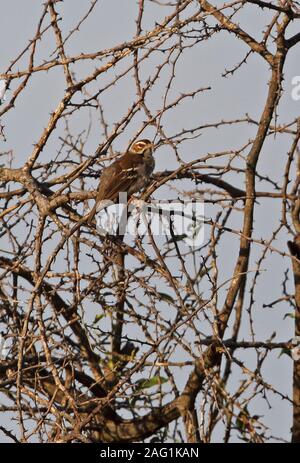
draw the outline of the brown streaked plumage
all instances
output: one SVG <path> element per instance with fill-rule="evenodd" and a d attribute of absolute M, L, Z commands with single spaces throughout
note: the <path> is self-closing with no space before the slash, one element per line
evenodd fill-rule
<path fill-rule="evenodd" d="M 100 202 L 105 200 L 116 201 L 121 192 L 127 193 L 127 198 L 146 187 L 149 181 L 150 176 L 153 171 L 155 163 L 153 156 L 153 144 L 147 139 L 143 139 L 137 141 L 132 144 L 127 152 L 102 171 L 95 204 L 89 215 L 88 221 L 91 221 L 97 211 Z"/>

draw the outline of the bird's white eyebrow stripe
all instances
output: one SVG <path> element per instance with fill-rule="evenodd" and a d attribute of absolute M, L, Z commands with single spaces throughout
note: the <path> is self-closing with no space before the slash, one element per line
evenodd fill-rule
<path fill-rule="evenodd" d="M 137 171 L 138 170 L 137 167 L 130 167 L 132 168 L 122 169 L 123 172 Z"/>

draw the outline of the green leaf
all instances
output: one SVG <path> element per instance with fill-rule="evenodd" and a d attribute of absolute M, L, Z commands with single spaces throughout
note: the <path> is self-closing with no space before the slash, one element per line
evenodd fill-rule
<path fill-rule="evenodd" d="M 95 324 L 101 320 L 104 316 L 104 314 L 99 314 L 97 315 L 96 315 L 94 320 L 93 323 L 94 324 Z"/>
<path fill-rule="evenodd" d="M 278 356 L 279 359 L 282 355 L 284 355 L 285 354 L 289 356 L 291 359 L 292 357 L 290 349 L 284 348 L 280 351 L 280 352 Z"/>
<path fill-rule="evenodd" d="M 249 414 L 247 406 L 247 404 L 241 411 L 237 417 L 236 420 L 236 426 L 239 431 L 243 434 L 246 430 L 246 426 L 248 422 L 249 418 Z"/>
<path fill-rule="evenodd" d="M 283 318 L 284 321 L 286 318 L 290 318 L 295 319 L 295 313 L 293 312 L 289 312 L 291 313 L 286 313 Z"/>
<path fill-rule="evenodd" d="M 146 379 L 141 379 L 135 382 L 136 390 L 140 390 L 149 388 L 166 383 L 168 380 L 167 378 L 159 376 L 154 376 L 154 377 L 144 380 Z"/>
<path fill-rule="evenodd" d="M 167 241 L 167 244 L 170 244 L 174 242 L 174 241 L 177 242 L 184 240 L 186 237 L 187 239 L 187 234 L 182 234 L 180 235 L 175 235 L 170 239 Z"/>
<path fill-rule="evenodd" d="M 174 299 L 168 294 L 162 292 L 158 292 L 158 293 L 162 300 L 165 300 L 163 301 L 174 303 Z"/>

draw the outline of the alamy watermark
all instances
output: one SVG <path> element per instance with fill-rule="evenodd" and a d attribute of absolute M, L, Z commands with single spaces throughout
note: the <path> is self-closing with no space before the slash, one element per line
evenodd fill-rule
<path fill-rule="evenodd" d="M 295 101 L 299 101 L 300 99 L 300 76 L 294 76 L 291 81 L 293 88 L 291 94 L 293 100 Z"/>
<path fill-rule="evenodd" d="M 5 95 L 7 88 L 7 81 L 3 79 L 0 79 L 0 106 L 5 100 Z"/>
<path fill-rule="evenodd" d="M 300 359 L 300 336 L 298 336 L 292 339 L 292 343 L 295 347 L 291 350 L 291 354 L 294 361 L 299 361 Z"/>
<path fill-rule="evenodd" d="M 7 357 L 9 350 L 7 339 L 5 339 L 0 333 L 0 360 L 4 360 Z"/>
<path fill-rule="evenodd" d="M 201 201 L 182 201 L 178 200 L 174 201 L 151 201 L 149 204 L 141 200 L 132 200 L 128 205 L 126 193 L 120 193 L 118 203 L 114 203 L 109 201 L 102 201 L 98 206 L 98 210 L 96 222 L 98 230 L 101 235 L 126 235 L 142 237 L 151 234 L 154 236 L 163 236 L 169 239 L 181 240 L 191 247 L 197 247 L 203 243 L 204 239 L 204 203 Z"/>

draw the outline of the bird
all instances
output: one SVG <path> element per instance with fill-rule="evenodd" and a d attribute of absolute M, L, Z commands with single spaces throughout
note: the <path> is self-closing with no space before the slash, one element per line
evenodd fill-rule
<path fill-rule="evenodd" d="M 148 185 L 150 178 L 155 166 L 155 161 L 153 155 L 153 143 L 147 139 L 141 139 L 132 143 L 127 152 L 120 157 L 110 165 L 103 170 L 101 175 L 96 198 L 95 203 L 88 216 L 88 222 L 90 223 L 95 215 L 102 201 L 107 201 L 115 202 L 118 198 L 120 193 L 127 193 L 127 200 L 134 194 L 142 190 Z"/>

